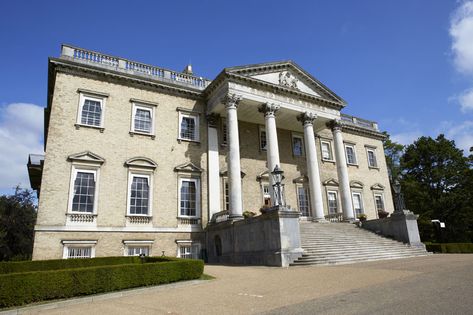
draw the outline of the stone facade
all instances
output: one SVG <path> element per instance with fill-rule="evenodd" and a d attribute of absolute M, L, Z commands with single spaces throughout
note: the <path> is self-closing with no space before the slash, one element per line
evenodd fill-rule
<path fill-rule="evenodd" d="M 328 191 L 337 191 L 337 214 L 342 212 L 342 197 L 339 188 L 334 134 L 328 125 L 335 120 L 342 122 L 343 142 L 352 146 L 356 154 L 356 165 L 346 165 L 352 192 L 360 192 L 363 211 L 369 218 L 377 218 L 374 194 L 382 195 L 384 210 L 392 212 L 393 206 L 382 142 L 383 137 L 374 123 L 340 114 L 345 102 L 292 62 L 272 63 L 225 70 L 212 82 L 192 75 L 171 71 L 69 46 L 63 46 L 61 57 L 49 60 L 48 106 L 46 110 L 45 151 L 33 259 L 62 258 L 68 243 L 87 248 L 93 240 L 94 256 L 116 256 L 126 254 L 127 243 L 146 244 L 151 255 L 179 255 L 179 247 L 198 244 L 193 255 L 200 255 L 205 248 L 205 227 L 215 213 L 223 211 L 240 216 L 242 211 L 259 212 L 265 201 L 263 186 L 270 185 L 271 178 L 268 174 L 268 151 L 261 149 L 261 131 L 267 131 L 264 115 L 257 110 L 259 106 L 267 102 L 279 104 L 274 116 L 277 138 L 272 136 L 265 139 L 272 144 L 272 154 L 279 153 L 277 164 L 284 170 L 286 203 L 296 212 L 301 202 L 297 195 L 297 187 L 312 188 L 307 176 L 307 147 L 299 157 L 295 153 L 293 136 L 304 139 L 304 129 L 296 115 L 309 112 L 314 114 L 315 149 L 318 166 L 324 216 L 329 214 Z M 73 212 L 71 205 L 77 192 L 75 177 L 82 168 L 93 172 L 96 186 L 92 211 Z M 150 192 L 148 212 L 143 216 L 130 215 L 130 183 L 135 173 L 147 176 Z M 196 216 L 183 216 L 180 204 L 182 178 L 197 180 Z M 101 101 L 101 123 L 97 126 L 88 126 L 79 120 L 86 98 Z M 150 133 L 134 132 L 135 106 L 143 106 L 151 112 L 152 129 Z M 178 138 L 183 114 L 195 117 L 197 138 L 192 141 Z M 233 113 L 239 122 L 228 131 L 230 110 L 223 105 L 225 95 L 238 95 L 239 99 Z M 330 147 L 331 161 L 323 160 L 321 142 L 326 142 Z M 376 167 L 368 167 L 367 148 L 375 153 Z M 241 198 L 241 209 L 235 212 L 231 207 L 239 207 L 235 198 Z M 231 154 L 239 153 L 240 159 L 230 161 Z M 237 140 L 239 152 L 229 145 Z M 234 174 L 239 165 L 242 174 Z M 242 193 L 235 194 L 240 183 Z M 307 219 L 312 219 L 313 208 Z M 214 115 L 211 122 L 208 114 Z"/>

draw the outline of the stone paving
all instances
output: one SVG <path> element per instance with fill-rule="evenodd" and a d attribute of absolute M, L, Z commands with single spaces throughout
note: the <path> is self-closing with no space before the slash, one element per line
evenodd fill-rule
<path fill-rule="evenodd" d="M 436 299 L 434 292 L 448 280 L 452 279 L 444 292 L 449 292 L 449 300 L 439 306 L 460 305 L 473 309 L 473 302 L 463 296 L 473 296 L 473 255 L 455 255 L 434 255 L 414 258 L 390 260 L 335 266 L 316 266 L 281 268 L 257 267 L 205 266 L 205 272 L 216 277 L 216 280 L 188 282 L 158 287 L 134 290 L 48 304 L 10 311 L 9 313 L 36 314 L 116 314 L 253 314 L 258 313 L 297 314 L 323 313 L 332 314 L 341 313 L 346 314 L 370 313 L 370 307 L 378 313 L 390 314 L 400 311 L 391 305 L 389 295 L 375 294 L 381 290 L 395 289 L 398 295 L 393 297 L 393 302 L 397 299 L 404 304 L 404 313 L 423 313 L 415 307 L 417 296 L 408 294 L 410 287 L 415 292 L 424 292 L 424 288 L 420 287 L 419 281 L 425 281 L 426 285 L 424 299 Z M 358 299 L 352 301 L 358 307 L 352 307 L 347 301 L 359 294 Z M 464 308 L 456 308 L 458 312 L 463 313 Z M 457 295 L 456 290 L 461 290 Z"/>

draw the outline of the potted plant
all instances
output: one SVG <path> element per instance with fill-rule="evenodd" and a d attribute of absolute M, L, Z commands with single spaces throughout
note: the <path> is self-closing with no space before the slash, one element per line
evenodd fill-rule
<path fill-rule="evenodd" d="M 378 211 L 378 217 L 381 219 L 388 217 L 389 213 L 389 212 L 383 210 L 379 210 L 381 211 Z"/>
<path fill-rule="evenodd" d="M 367 218 L 366 214 L 362 213 L 364 214 L 360 214 L 356 217 L 362 222 L 363 222 L 367 220 Z"/>
<path fill-rule="evenodd" d="M 255 212 L 249 211 L 248 210 L 243 212 L 243 216 L 245 219 L 250 218 L 255 216 L 256 214 Z"/>

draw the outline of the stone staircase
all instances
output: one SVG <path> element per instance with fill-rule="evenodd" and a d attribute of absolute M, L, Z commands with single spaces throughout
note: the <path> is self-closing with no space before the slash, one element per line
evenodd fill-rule
<path fill-rule="evenodd" d="M 425 249 L 415 248 L 397 241 L 383 237 L 371 232 L 357 227 L 356 225 L 348 223 L 318 223 L 300 222 L 301 245 L 304 250 L 304 254 L 290 266 L 307 265 L 344 264 L 357 262 L 389 259 L 404 258 L 418 256 L 424 256 L 429 254 Z"/>

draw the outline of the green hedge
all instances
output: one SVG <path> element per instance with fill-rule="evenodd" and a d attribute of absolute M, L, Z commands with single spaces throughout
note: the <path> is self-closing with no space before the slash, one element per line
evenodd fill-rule
<path fill-rule="evenodd" d="M 62 264 L 55 260 L 47 261 L 43 264 L 29 263 L 36 268 L 43 268 L 43 271 L 37 271 L 5 273 L 0 275 L 0 307 L 15 306 L 50 299 L 66 298 L 83 295 L 99 293 L 136 287 L 154 285 L 199 278 L 203 272 L 203 262 L 199 260 L 194 260 L 153 257 L 147 257 L 146 263 L 141 263 L 139 258 L 127 257 L 114 258 L 83 259 L 65 260 L 63 261 L 71 261 L 71 265 L 64 267 L 70 263 Z M 50 266 L 60 266 L 55 270 L 51 270 Z M 27 267 L 17 265 L 16 270 Z"/>
<path fill-rule="evenodd" d="M 427 251 L 431 252 L 440 253 L 473 253 L 473 243 L 425 243 Z"/>

